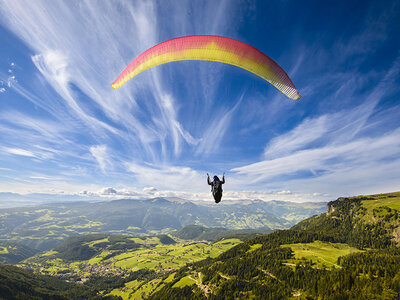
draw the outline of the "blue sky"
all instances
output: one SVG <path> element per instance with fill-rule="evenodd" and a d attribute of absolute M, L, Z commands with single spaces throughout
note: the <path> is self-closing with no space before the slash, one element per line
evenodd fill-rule
<path fill-rule="evenodd" d="M 210 199 L 209 188 L 205 182 L 205 175 L 226 173 L 225 198 L 306 201 L 326 201 L 342 196 L 396 191 L 400 190 L 400 50 L 400 6 L 398 1 L 252 1 L 93 1 L 14 1 L 0 1 L 0 192 L 69 194 L 86 196 L 127 197 L 179 196 L 189 199 Z M 162 65 L 142 73 L 116 91 L 110 85 L 129 62 L 146 49 L 171 38 L 197 34 L 220 35 L 248 43 L 271 57 L 286 70 L 303 97 L 298 102 L 288 99 L 276 89 L 255 75 L 233 66 L 211 62 L 179 62 Z"/>

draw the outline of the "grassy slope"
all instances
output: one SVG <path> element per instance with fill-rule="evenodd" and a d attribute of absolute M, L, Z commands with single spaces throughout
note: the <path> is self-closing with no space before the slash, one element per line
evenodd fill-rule
<path fill-rule="evenodd" d="M 233 239 L 228 241 L 223 241 L 208 245 L 204 243 L 170 245 L 159 245 L 153 248 L 139 250 L 121 254 L 114 257 L 116 266 L 126 269 L 137 270 L 146 268 L 150 269 L 154 269 L 158 268 L 164 270 L 178 268 L 187 263 L 200 260 L 209 257 L 215 257 L 227 249 L 240 242 L 238 239 Z"/>
<path fill-rule="evenodd" d="M 301 263 L 301 260 L 304 259 L 311 261 L 317 268 L 324 268 L 341 267 L 337 263 L 338 257 L 348 255 L 357 252 L 362 251 L 346 244 L 317 241 L 311 243 L 301 243 L 289 244 L 281 245 L 281 247 L 288 247 L 292 249 L 294 253 L 294 259 L 289 260 L 288 263 L 292 263 L 294 264 Z"/>
<path fill-rule="evenodd" d="M 383 206 L 386 206 L 393 209 L 400 210 L 400 192 L 395 192 L 397 193 L 392 193 L 380 194 L 368 196 L 367 197 L 372 199 L 364 200 L 361 202 L 363 206 L 367 209 L 370 214 L 372 214 L 373 209 L 379 208 Z M 358 198 L 356 197 L 351 197 L 354 198 Z"/>

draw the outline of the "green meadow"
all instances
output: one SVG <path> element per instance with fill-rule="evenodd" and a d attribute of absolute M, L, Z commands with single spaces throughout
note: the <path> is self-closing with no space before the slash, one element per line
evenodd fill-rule
<path fill-rule="evenodd" d="M 306 260 L 312 263 L 314 267 L 319 268 L 326 268 L 330 269 L 333 267 L 338 268 L 337 261 L 339 257 L 351 254 L 356 252 L 360 252 L 362 250 L 359 250 L 346 244 L 317 241 L 310 243 L 303 243 L 289 244 L 281 245 L 281 247 L 289 247 L 293 250 L 294 254 L 294 259 L 288 260 L 288 265 L 301 263 L 301 260 Z"/>
<path fill-rule="evenodd" d="M 396 192 L 398 193 L 392 193 L 380 194 L 368 196 L 368 198 L 373 198 L 368 200 L 364 200 L 361 202 L 363 207 L 365 207 L 368 211 L 370 213 L 375 209 L 386 206 L 392 209 L 400 210 L 400 192 Z"/>
<path fill-rule="evenodd" d="M 164 271 L 169 271 L 179 268 L 187 263 L 193 262 L 204 259 L 208 257 L 213 258 L 237 244 L 242 242 L 238 239 L 229 239 L 210 244 L 202 242 L 180 243 L 173 245 L 159 245 L 149 248 L 144 248 L 134 251 L 121 254 L 113 257 L 115 266 L 125 269 L 129 269 L 135 271 L 142 269 L 156 269 Z"/>

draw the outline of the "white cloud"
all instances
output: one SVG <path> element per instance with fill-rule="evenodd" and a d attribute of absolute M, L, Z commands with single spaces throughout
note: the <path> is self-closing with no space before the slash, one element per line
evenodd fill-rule
<path fill-rule="evenodd" d="M 109 188 L 104 188 L 101 193 L 101 194 L 106 195 L 113 195 L 117 194 L 117 190 L 111 187 L 107 187 Z"/>
<path fill-rule="evenodd" d="M 80 195 L 87 196 L 89 199 L 94 198 L 99 199 L 103 198 L 108 199 L 122 199 L 126 198 L 133 199 L 146 199 L 158 197 L 177 198 L 194 201 L 214 201 L 208 187 L 201 192 L 196 193 L 179 190 L 161 190 L 151 187 L 140 190 L 134 189 L 108 187 L 97 190 L 85 190 L 78 193 Z M 256 200 L 269 201 L 276 200 L 281 201 L 304 202 L 323 202 L 333 200 L 331 196 L 327 194 L 313 193 L 298 193 L 287 191 L 272 190 L 264 191 L 255 191 L 246 190 L 242 191 L 225 191 L 223 197 L 223 201 L 232 200 L 238 201 L 251 200 Z"/>
<path fill-rule="evenodd" d="M 21 156 L 32 157 L 36 157 L 36 155 L 32 152 L 27 150 L 15 148 L 11 148 L 3 147 L 3 151 L 7 153 Z"/>
<path fill-rule="evenodd" d="M 112 167 L 112 161 L 108 152 L 108 149 L 106 145 L 98 145 L 94 146 L 90 146 L 90 152 L 94 158 L 95 158 L 99 165 L 103 173 L 109 168 Z"/>
<path fill-rule="evenodd" d="M 330 193 L 334 195 L 341 192 L 361 191 L 360 186 L 367 187 L 367 182 L 373 187 L 375 182 L 382 182 L 375 188 L 381 190 L 386 182 L 390 182 L 391 190 L 395 189 L 394 179 L 399 177 L 395 174 L 396 166 L 392 159 L 398 157 L 400 152 L 400 128 L 381 137 L 371 138 L 360 138 L 341 144 L 332 142 L 326 145 L 317 148 L 298 151 L 276 158 L 233 169 L 238 175 L 251 184 L 260 183 L 267 183 L 290 187 L 295 190 L 305 192 L 317 191 Z M 386 175 L 377 171 L 385 168 L 389 171 Z M 304 172 L 309 173 L 304 179 Z"/>
<path fill-rule="evenodd" d="M 1 123 L 13 124 L 13 127 L 18 127 L 25 130 L 30 132 L 34 131 L 38 134 L 43 137 L 60 140 L 61 139 L 65 142 L 65 133 L 68 132 L 69 128 L 61 125 L 60 123 L 42 118 L 34 118 L 30 115 L 24 114 L 18 111 L 10 110 L 12 111 L 4 111 L 0 112 Z M 36 140 L 40 137 L 35 136 Z"/>
<path fill-rule="evenodd" d="M 279 136 L 271 140 L 267 145 L 264 152 L 264 158 L 270 159 L 285 155 L 294 151 L 298 150 L 303 149 L 322 137 L 326 134 L 329 129 L 327 127 L 327 116 L 323 116 L 313 119 L 305 119 L 302 123 L 292 130 L 285 134 Z"/>
<path fill-rule="evenodd" d="M 14 87 L 18 82 L 18 81 L 15 75 L 11 75 L 13 74 L 13 72 L 10 68 L 7 73 L 9 74 L 1 74 L 0 72 L 0 93 L 4 93 L 7 89 Z"/>
<path fill-rule="evenodd" d="M 278 191 L 277 194 L 280 195 L 289 195 L 294 194 L 289 190 L 281 190 L 283 191 Z"/>
<path fill-rule="evenodd" d="M 150 192 L 155 192 L 158 190 L 154 187 L 145 187 L 144 189 L 143 187 L 143 192 L 147 193 Z"/>
<path fill-rule="evenodd" d="M 229 127 L 229 125 L 234 114 L 240 105 L 244 97 L 245 92 L 243 92 L 234 106 L 228 111 L 222 111 L 217 114 L 217 117 L 214 118 L 213 122 L 208 125 L 202 138 L 196 150 L 196 155 L 207 155 L 211 153 L 216 152 L 220 147 L 220 145 L 223 141 L 223 137 L 226 133 Z"/>
<path fill-rule="evenodd" d="M 67 56 L 58 50 L 46 50 L 45 53 L 36 55 L 31 58 L 37 68 L 46 79 L 57 92 L 61 96 L 65 99 L 68 105 L 77 115 L 81 117 L 83 121 L 94 129 L 105 129 L 115 134 L 119 132 L 115 128 L 105 123 L 86 113 L 79 104 L 74 93 L 70 87 L 71 79 L 71 73 L 68 69 L 69 64 Z"/>

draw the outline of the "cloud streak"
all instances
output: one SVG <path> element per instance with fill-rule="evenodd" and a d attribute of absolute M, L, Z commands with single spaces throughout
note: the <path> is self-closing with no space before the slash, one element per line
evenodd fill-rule
<path fill-rule="evenodd" d="M 105 173 L 107 168 L 112 167 L 112 163 L 110 158 L 110 154 L 108 152 L 107 146 L 105 145 L 99 145 L 95 146 L 91 146 L 90 149 L 90 153 L 91 153 L 98 163 L 103 173 Z"/>

